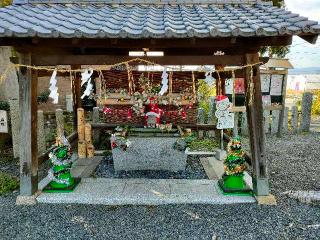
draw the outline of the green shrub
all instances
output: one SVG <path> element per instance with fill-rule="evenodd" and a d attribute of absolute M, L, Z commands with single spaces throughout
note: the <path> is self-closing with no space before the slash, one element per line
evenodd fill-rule
<path fill-rule="evenodd" d="M 320 90 L 316 90 L 314 93 L 312 109 L 312 115 L 320 115 Z"/>
<path fill-rule="evenodd" d="M 8 174 L 0 172 L 0 195 L 2 195 L 14 190 L 18 188 L 19 186 L 19 181 L 14 177 Z"/>
<path fill-rule="evenodd" d="M 50 92 L 51 91 L 48 90 L 44 91 L 37 96 L 37 100 L 38 104 L 45 103 L 47 103 L 49 99 Z"/>
<path fill-rule="evenodd" d="M 0 101 L 0 110 L 10 111 L 8 110 L 10 110 L 10 106 L 8 102 L 6 101 Z"/>
<path fill-rule="evenodd" d="M 209 138 L 204 138 L 206 139 L 195 139 L 191 141 L 191 142 L 187 144 L 191 151 L 213 151 L 219 148 L 219 144 L 215 141 L 214 140 Z"/>

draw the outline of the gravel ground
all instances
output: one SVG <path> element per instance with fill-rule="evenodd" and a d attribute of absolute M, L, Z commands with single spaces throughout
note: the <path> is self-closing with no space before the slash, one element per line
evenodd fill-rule
<path fill-rule="evenodd" d="M 140 178 L 163 179 L 208 179 L 206 174 L 201 163 L 200 162 L 200 158 L 196 156 L 188 156 L 187 161 L 186 171 L 184 172 L 157 171 L 125 171 L 115 172 L 113 167 L 112 161 L 112 155 L 104 158 L 96 170 L 93 176 L 97 177 L 110 178 Z"/>
<path fill-rule="evenodd" d="M 5 197 L 0 197 L 0 216 L 1 220 L 0 229 L 0 239 L 135 239 L 253 239 L 319 239 L 320 233 L 320 207 L 304 204 L 288 198 L 280 193 L 289 190 L 319 190 L 320 174 L 319 175 L 320 132 L 306 135 L 289 136 L 279 139 L 273 137 L 267 139 L 267 158 L 269 162 L 270 183 L 272 192 L 277 198 L 278 206 L 260 206 L 253 204 L 223 205 L 179 205 L 157 206 L 131 206 L 113 207 L 94 205 L 54 205 L 38 204 L 34 206 L 14 206 L 16 192 Z"/>

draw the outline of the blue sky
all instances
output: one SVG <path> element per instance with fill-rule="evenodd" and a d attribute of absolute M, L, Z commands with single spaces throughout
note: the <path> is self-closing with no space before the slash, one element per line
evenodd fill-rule
<path fill-rule="evenodd" d="M 294 37 L 293 42 L 290 53 L 287 57 L 288 57 L 295 68 L 314 67 L 320 67 L 320 37 L 315 45 L 310 44 L 298 37 Z M 286 8 L 294 13 L 297 13 L 303 16 L 307 17 L 311 20 L 315 20 L 320 22 L 320 0 L 285 0 Z"/>

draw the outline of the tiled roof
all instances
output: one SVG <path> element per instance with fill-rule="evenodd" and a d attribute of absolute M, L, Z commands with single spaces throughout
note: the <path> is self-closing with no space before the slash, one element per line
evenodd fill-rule
<path fill-rule="evenodd" d="M 248 37 L 253 36 L 268 36 L 314 34 L 320 34 L 320 26 L 317 22 L 308 20 L 307 18 L 273 6 L 260 4 L 248 5 L 189 4 L 180 4 L 172 5 L 168 4 L 156 5 L 120 4 L 66 4 L 23 4 L 0 8 L 0 37 L 30 37 L 51 38 L 186 38 L 193 37 L 198 38 L 240 36 Z"/>

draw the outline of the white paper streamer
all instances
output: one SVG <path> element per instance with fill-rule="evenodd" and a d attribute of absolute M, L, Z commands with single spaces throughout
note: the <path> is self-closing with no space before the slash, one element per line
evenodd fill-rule
<path fill-rule="evenodd" d="M 167 93 L 168 87 L 168 76 L 167 69 L 165 66 L 162 74 L 162 85 L 161 89 L 159 93 L 159 95 L 163 95 L 166 91 Z"/>
<path fill-rule="evenodd" d="M 59 95 L 58 91 L 58 87 L 56 86 L 57 82 L 56 76 L 57 74 L 57 70 L 56 68 L 53 72 L 53 73 L 50 80 L 50 86 L 49 88 L 50 92 L 49 96 L 52 100 L 53 98 L 53 104 L 58 104 Z"/>
<path fill-rule="evenodd" d="M 81 86 L 83 86 L 91 77 L 93 73 L 93 71 L 91 68 L 90 70 L 86 69 L 82 74 L 81 72 L 81 78 L 82 76 L 81 81 Z"/>
<path fill-rule="evenodd" d="M 93 71 L 91 68 L 90 70 L 86 69 L 83 73 L 81 73 L 82 78 L 81 79 L 81 86 L 83 86 L 86 82 L 87 84 L 86 88 L 82 96 L 81 95 L 81 99 L 82 99 L 87 96 L 90 96 L 91 92 L 92 92 L 93 86 L 91 83 L 91 77 L 93 73 Z"/>

